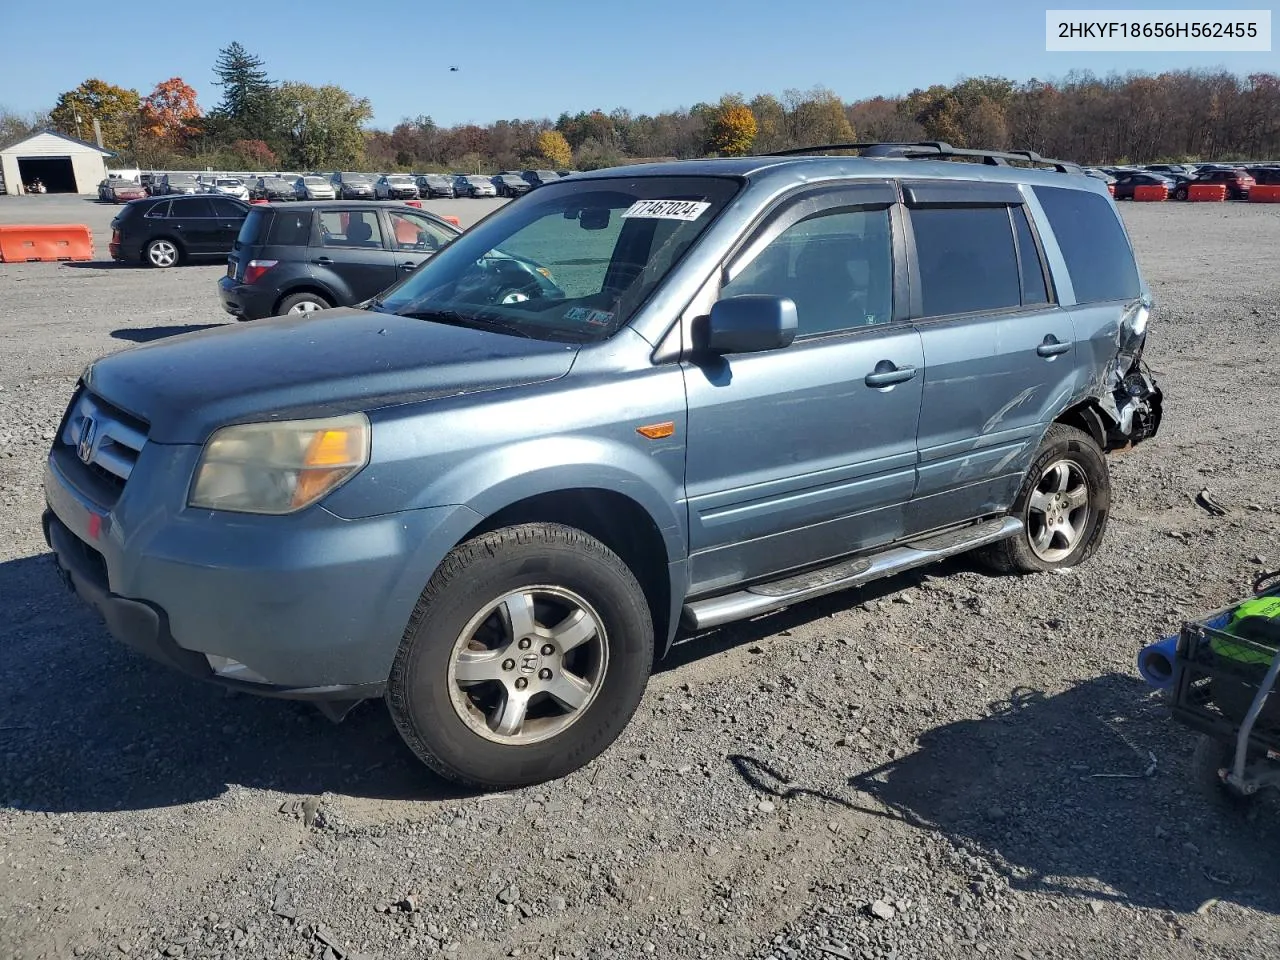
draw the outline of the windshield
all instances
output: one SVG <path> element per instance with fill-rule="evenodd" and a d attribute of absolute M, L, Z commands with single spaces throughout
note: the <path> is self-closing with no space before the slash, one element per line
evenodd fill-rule
<path fill-rule="evenodd" d="M 406 175 L 392 175 L 387 178 L 389 182 L 408 183 L 413 183 L 413 177 Z"/>
<path fill-rule="evenodd" d="M 222 186 L 233 187 L 242 185 L 240 180 L 236 179 L 220 179 L 216 181 L 216 186 Z"/>
<path fill-rule="evenodd" d="M 315 176 L 310 176 L 303 178 L 306 184 L 321 185 L 328 183 L 324 178 Z"/>
<path fill-rule="evenodd" d="M 368 182 L 370 178 L 369 175 L 363 174 L 357 174 L 345 173 L 341 175 L 343 180 L 349 182 Z"/>
<path fill-rule="evenodd" d="M 382 296 L 374 309 L 433 321 L 497 329 L 523 336 L 584 342 L 605 339 L 624 326 L 740 188 L 738 180 L 714 177 L 653 177 L 564 181 L 546 186 L 464 233 Z"/>

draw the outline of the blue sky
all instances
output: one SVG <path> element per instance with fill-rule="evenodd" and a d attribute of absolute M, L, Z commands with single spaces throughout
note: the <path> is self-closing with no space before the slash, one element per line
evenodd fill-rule
<path fill-rule="evenodd" d="M 22 111 L 49 108 L 60 93 L 93 76 L 147 93 L 156 82 L 178 74 L 195 87 L 206 109 L 220 99 L 210 71 L 219 48 L 236 39 L 265 60 L 273 79 L 339 84 L 372 101 L 378 127 L 390 127 L 403 117 L 427 113 L 443 124 L 557 116 L 559 112 L 622 106 L 648 113 L 716 99 L 724 92 L 754 93 L 826 85 L 848 101 L 976 75 L 999 74 L 1019 80 L 1060 76 L 1075 68 L 1098 72 L 1222 67 L 1240 74 L 1280 69 L 1277 53 L 1163 54 L 1065 54 L 1044 51 L 1044 9 L 1099 6 L 1062 0 L 1037 5 L 1021 0 L 901 0 L 872 4 L 851 0 L 802 3 L 773 0 L 646 0 L 642 3 L 575 0 L 461 4 L 364 3 L 311 0 L 306 3 L 163 4 L 149 7 L 164 26 L 145 26 L 150 14 L 73 0 L 56 9 L 24 2 L 6 10 L 0 48 L 0 106 Z M 1150 3 L 1109 1 L 1126 9 L 1263 7 L 1258 3 Z"/>

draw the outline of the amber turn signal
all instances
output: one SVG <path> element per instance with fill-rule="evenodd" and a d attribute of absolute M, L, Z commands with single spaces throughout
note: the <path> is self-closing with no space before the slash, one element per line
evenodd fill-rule
<path fill-rule="evenodd" d="M 643 436 L 650 439 L 660 439 L 670 437 L 675 433 L 675 426 L 673 421 L 666 421 L 637 427 L 637 432 Z"/>

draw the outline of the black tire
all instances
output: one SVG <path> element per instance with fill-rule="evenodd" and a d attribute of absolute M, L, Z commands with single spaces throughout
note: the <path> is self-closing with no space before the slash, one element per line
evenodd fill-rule
<path fill-rule="evenodd" d="M 1188 192 L 1186 187 L 1178 187 L 1174 193 L 1174 199 L 1180 201 L 1186 201 L 1188 197 Z"/>
<path fill-rule="evenodd" d="M 314 304 L 313 310 L 329 309 L 332 305 L 321 295 L 307 291 L 298 293 L 293 294 L 283 299 L 279 304 L 276 311 L 277 315 L 284 315 L 295 311 L 298 306 L 305 304 Z"/>
<path fill-rule="evenodd" d="M 446 557 L 425 588 L 410 619 L 390 673 L 386 698 L 395 725 L 408 746 L 424 764 L 448 779 L 487 789 L 520 787 L 559 778 L 587 764 L 608 748 L 624 729 L 640 702 L 653 663 L 654 637 L 648 602 L 632 571 L 606 546 L 578 529 L 551 523 L 533 523 L 499 529 L 459 545 Z M 463 719 L 470 693 L 450 677 L 455 649 L 477 649 L 462 643 L 486 608 L 512 593 L 541 587 L 568 591 L 587 602 L 600 628 L 591 642 L 605 652 L 589 698 L 575 718 L 556 733 L 528 743 L 503 742 L 498 735 L 486 736 L 476 726 L 484 721 Z M 492 623 L 504 623 L 495 611 Z M 549 697 L 540 702 L 556 708 Z M 475 635 L 492 621 L 484 620 Z"/>
<path fill-rule="evenodd" d="M 1192 758 L 1192 774 L 1197 788 L 1209 805 L 1225 812 L 1239 814 L 1248 810 L 1256 796 L 1242 793 L 1237 789 L 1225 783 L 1219 776 L 1219 770 L 1230 767 L 1234 759 L 1234 745 L 1202 734 L 1197 742 Z"/>
<path fill-rule="evenodd" d="M 1080 430 L 1063 424 L 1055 423 L 1050 425 L 1026 475 L 1023 485 L 1009 514 L 1023 521 L 1024 529 L 1018 534 L 981 550 L 983 558 L 999 573 L 1024 574 L 1072 567 L 1084 562 L 1095 552 L 1105 533 L 1111 502 L 1110 478 L 1104 454 L 1092 437 Z M 1032 507 L 1033 494 L 1048 479 L 1047 473 L 1065 462 L 1076 469 L 1068 471 L 1078 480 L 1083 481 L 1087 513 L 1079 515 L 1080 533 L 1074 541 L 1063 541 L 1058 549 L 1037 549 L 1031 540 L 1043 527 L 1038 514 Z M 1068 520 L 1076 513 L 1071 510 L 1065 515 Z M 1055 534 L 1049 545 L 1059 541 Z"/>

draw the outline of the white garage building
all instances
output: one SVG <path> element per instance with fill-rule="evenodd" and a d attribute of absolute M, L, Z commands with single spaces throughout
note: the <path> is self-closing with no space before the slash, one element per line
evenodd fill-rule
<path fill-rule="evenodd" d="M 91 143 L 51 130 L 43 130 L 0 147 L 0 176 L 9 195 L 25 192 L 25 185 L 36 179 L 41 180 L 49 193 L 96 194 L 98 183 L 107 177 L 106 160 L 116 154 Z"/>

